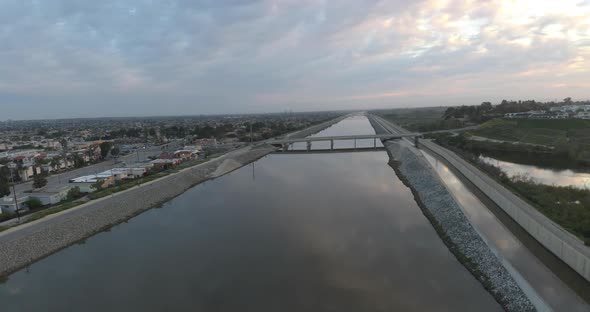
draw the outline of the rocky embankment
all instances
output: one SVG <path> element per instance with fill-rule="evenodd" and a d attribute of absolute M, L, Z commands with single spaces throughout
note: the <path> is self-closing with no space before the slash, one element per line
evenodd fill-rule
<path fill-rule="evenodd" d="M 0 233 L 0 276 L 4 276 L 70 245 L 83 240 L 114 225 L 123 222 L 140 213 L 181 194 L 195 185 L 207 180 L 220 176 L 258 159 L 273 151 L 272 147 L 262 145 L 257 147 L 250 147 L 231 152 L 221 157 L 141 185 L 108 197 L 102 198 L 28 224 Z"/>
<path fill-rule="evenodd" d="M 408 143 L 403 141 L 387 142 L 386 147 L 398 174 L 412 190 L 423 211 L 452 252 L 474 275 L 503 306 L 508 311 L 535 311 L 535 308 L 516 282 L 472 226 L 455 200 L 438 176 L 421 153 Z"/>

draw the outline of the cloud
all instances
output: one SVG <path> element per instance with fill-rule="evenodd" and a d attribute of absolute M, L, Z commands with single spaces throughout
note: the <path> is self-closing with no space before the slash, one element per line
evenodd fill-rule
<path fill-rule="evenodd" d="M 550 1 L 448 0 L 391 1 L 325 0 L 196 1 L 180 0 L 84 1 L 68 0 L 44 1 L 0 0 L 0 119 L 50 117 L 165 114 L 186 114 L 299 110 L 464 104 L 506 98 L 554 99 L 566 97 L 589 98 L 586 83 L 590 77 L 590 2 L 577 0 Z"/>

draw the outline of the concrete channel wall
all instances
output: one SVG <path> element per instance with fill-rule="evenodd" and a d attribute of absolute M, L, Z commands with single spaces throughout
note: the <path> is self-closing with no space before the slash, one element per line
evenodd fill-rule
<path fill-rule="evenodd" d="M 544 246 L 588 281 L 590 281 L 590 247 L 584 245 L 582 241 L 549 219 L 522 199 L 454 153 L 428 140 L 420 140 L 420 146 L 446 160 L 493 201 L 532 236 Z"/>

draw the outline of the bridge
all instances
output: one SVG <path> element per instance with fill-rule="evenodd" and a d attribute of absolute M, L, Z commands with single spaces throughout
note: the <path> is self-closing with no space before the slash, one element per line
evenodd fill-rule
<path fill-rule="evenodd" d="M 287 152 L 290 144 L 306 142 L 306 151 L 311 151 L 312 142 L 330 142 L 330 149 L 325 151 L 346 150 L 353 150 L 382 149 L 383 147 L 377 145 L 377 139 L 383 142 L 394 139 L 399 139 L 407 137 L 419 137 L 423 135 L 422 133 L 405 133 L 403 134 L 381 134 L 359 135 L 337 136 L 316 137 L 298 138 L 292 139 L 288 138 L 284 139 L 276 139 L 267 141 L 267 143 L 274 146 L 281 147 L 283 152 Z M 354 148 L 342 148 L 334 149 L 334 141 L 354 141 Z M 357 147 L 357 140 L 369 140 L 373 139 L 373 147 Z"/>
<path fill-rule="evenodd" d="M 381 134 L 356 135 L 340 136 L 311 137 L 299 138 L 282 138 L 269 140 L 265 143 L 278 147 L 281 147 L 283 152 L 287 152 L 290 144 L 306 142 L 306 151 L 311 152 L 312 142 L 330 141 L 330 149 L 320 150 L 313 150 L 316 151 L 337 151 L 366 150 L 383 149 L 383 147 L 377 145 L 377 140 L 384 142 L 389 140 L 413 137 L 415 146 L 418 146 L 418 139 L 423 136 L 428 134 L 449 133 L 454 133 L 476 129 L 477 125 L 468 127 L 457 129 L 431 131 L 418 133 L 419 132 L 407 132 L 407 131 L 395 133 Z M 354 148 L 342 148 L 334 149 L 334 143 L 335 141 L 354 141 Z M 373 147 L 357 147 L 357 140 L 366 140 L 368 139 L 373 139 Z M 290 151 L 293 152 L 301 152 L 301 150 L 296 151 Z"/>

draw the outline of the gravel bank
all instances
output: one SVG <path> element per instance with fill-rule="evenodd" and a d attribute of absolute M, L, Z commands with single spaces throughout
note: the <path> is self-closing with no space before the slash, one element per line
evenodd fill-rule
<path fill-rule="evenodd" d="M 534 307 L 516 282 L 471 225 L 465 216 L 453 197 L 445 187 L 435 171 L 431 168 L 426 159 L 409 144 L 403 141 L 385 143 L 387 149 L 395 163 L 396 170 L 403 180 L 413 191 L 419 203 L 425 214 L 433 224 L 449 248 L 457 257 L 482 283 L 507 311 L 535 311 Z"/>
<path fill-rule="evenodd" d="M 70 245 L 83 240 L 116 224 L 123 222 L 136 215 L 181 194 L 195 185 L 212 178 L 225 174 L 272 152 L 274 148 L 265 145 L 251 148 L 245 148 L 231 152 L 221 157 L 150 182 L 110 196 L 96 200 L 35 222 L 0 234 L 0 277 L 5 276 L 36 261 Z"/>

